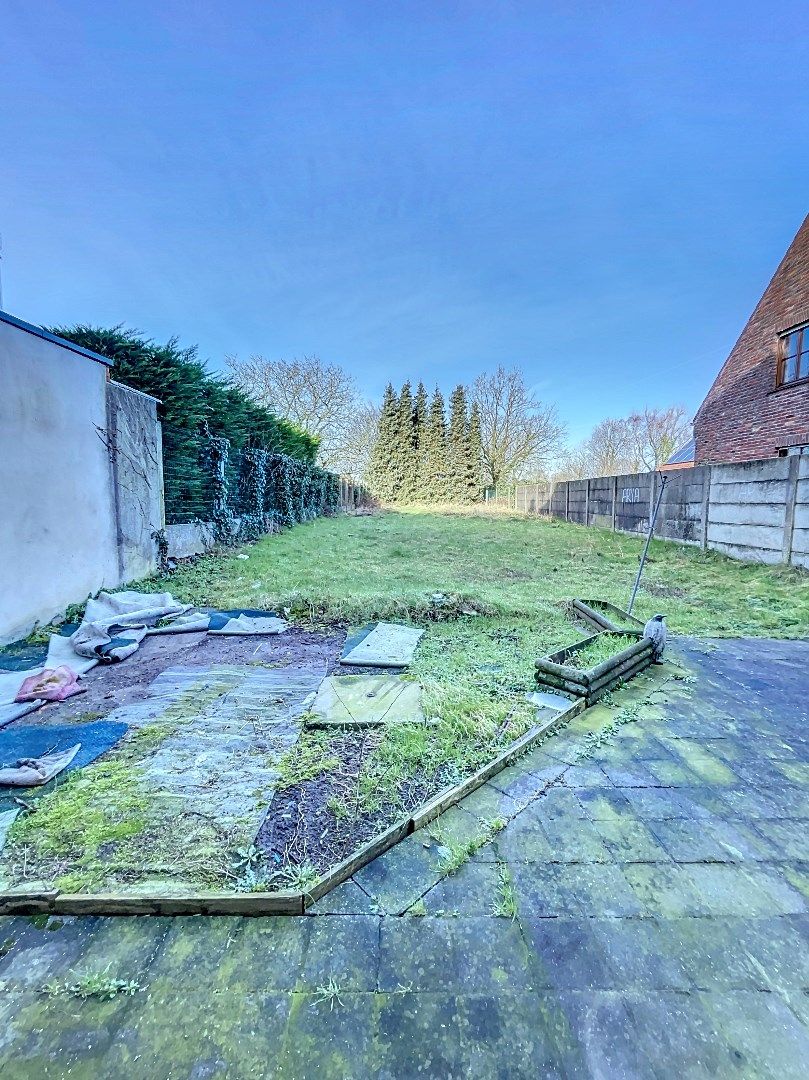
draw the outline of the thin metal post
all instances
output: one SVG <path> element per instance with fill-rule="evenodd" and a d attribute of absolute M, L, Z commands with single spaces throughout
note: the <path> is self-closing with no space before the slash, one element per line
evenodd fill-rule
<path fill-rule="evenodd" d="M 653 532 L 657 516 L 662 499 L 663 493 L 668 482 L 668 477 L 661 473 L 661 487 L 654 508 L 642 554 L 639 567 L 627 609 L 628 614 L 631 614 L 635 600 Z"/>

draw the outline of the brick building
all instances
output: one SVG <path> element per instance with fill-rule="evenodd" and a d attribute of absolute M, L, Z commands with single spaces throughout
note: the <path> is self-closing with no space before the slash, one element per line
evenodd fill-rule
<path fill-rule="evenodd" d="M 809 453 L 809 220 L 807 216 L 696 415 L 694 426 L 697 464 L 744 461 L 798 453 Z"/>

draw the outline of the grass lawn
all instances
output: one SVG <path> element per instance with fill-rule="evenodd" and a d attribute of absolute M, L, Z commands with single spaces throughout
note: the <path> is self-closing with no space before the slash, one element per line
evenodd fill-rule
<path fill-rule="evenodd" d="M 641 539 L 592 528 L 505 513 L 437 513 L 414 509 L 369 516 L 323 518 L 267 538 L 234 553 L 201 561 L 170 576 L 171 590 L 182 600 L 222 607 L 282 605 L 316 620 L 356 623 L 375 618 L 423 620 L 437 613 L 429 598 L 435 592 L 469 599 L 491 615 L 527 620 L 548 647 L 560 647 L 572 638 L 569 626 L 554 602 L 571 597 L 606 599 L 626 608 L 642 545 Z M 634 614 L 643 619 L 661 610 L 673 632 L 720 636 L 798 636 L 809 633 L 809 575 L 796 569 L 737 562 L 715 553 L 655 540 L 652 544 Z M 164 578 L 153 587 L 167 588 Z"/>

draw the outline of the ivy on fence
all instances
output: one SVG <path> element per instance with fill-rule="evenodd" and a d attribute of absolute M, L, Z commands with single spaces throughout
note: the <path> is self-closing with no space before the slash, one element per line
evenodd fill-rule
<path fill-rule="evenodd" d="M 245 448 L 231 455 L 229 439 L 207 437 L 200 457 L 201 467 L 207 474 L 207 487 L 211 491 L 209 513 L 217 541 L 224 544 L 256 539 L 273 528 L 292 525 L 312 519 L 320 515 L 334 513 L 340 506 L 340 482 L 337 476 L 315 465 L 281 453 L 275 453 L 255 448 Z"/>

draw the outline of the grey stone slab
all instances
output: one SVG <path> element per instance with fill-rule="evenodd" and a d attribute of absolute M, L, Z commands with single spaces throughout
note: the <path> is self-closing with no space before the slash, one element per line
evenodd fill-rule
<path fill-rule="evenodd" d="M 659 922 L 650 917 L 620 919 L 591 919 L 591 930 L 606 960 L 607 988 L 629 991 L 670 990 L 689 991 L 692 986 L 687 967 L 670 944 L 670 926 L 678 926 L 685 922 L 698 923 L 705 929 L 705 920 L 683 920 Z"/>
<path fill-rule="evenodd" d="M 575 792 L 588 818 L 595 821 L 617 821 L 623 818 L 634 818 L 634 812 L 632 804 L 629 800 L 625 791 L 607 788 L 580 790 Z"/>
<path fill-rule="evenodd" d="M 565 770 L 565 766 L 560 763 L 546 770 L 544 775 L 522 768 L 521 763 L 510 767 L 497 774 L 489 781 L 490 785 L 507 794 L 518 804 L 522 804 L 536 797 L 547 787 L 549 783 L 561 777 Z"/>
<path fill-rule="evenodd" d="M 733 1048 L 734 1057 L 744 1063 L 744 1068 L 748 1075 L 777 1077 L 786 1080 L 798 1080 L 806 1076 L 806 1063 L 809 1059 L 809 1033 L 778 994 L 737 991 L 725 994 L 700 994 L 704 1010 L 708 1012 L 717 1028 Z"/>
<path fill-rule="evenodd" d="M 389 918 L 382 920 L 380 942 L 380 956 L 378 980 L 379 991 L 391 992 L 407 989 L 417 992 L 432 991 L 458 992 L 460 979 L 456 943 L 453 935 L 454 919 L 428 916 Z"/>
<path fill-rule="evenodd" d="M 545 863 L 555 861 L 556 853 L 549 841 L 540 819 L 532 813 L 530 806 L 507 824 L 506 828 L 497 836 L 496 849 L 498 856 L 511 864 L 519 862 Z"/>
<path fill-rule="evenodd" d="M 587 789 L 605 789 L 611 786 L 610 782 L 603 771 L 594 765 L 572 766 L 564 772 L 564 783 L 566 787 L 576 790 Z"/>
<path fill-rule="evenodd" d="M 710 816 L 711 811 L 700 802 L 694 800 L 694 788 L 683 788 L 679 789 L 658 787 L 651 788 L 628 788 L 622 791 L 638 818 L 650 821 Z"/>
<path fill-rule="evenodd" d="M 520 917 L 574 917 L 578 916 L 597 917 L 626 917 L 642 913 L 642 905 L 620 870 L 614 864 L 513 864 L 511 868 Z"/>
<path fill-rule="evenodd" d="M 561 993 L 559 998 L 571 1030 L 579 1045 L 585 1066 L 568 1074 L 591 1077 L 640 1077 L 648 1075 L 649 1057 L 638 1045 L 633 1019 L 624 996 L 613 992 L 583 991 L 569 991 Z"/>
<path fill-rule="evenodd" d="M 809 820 L 768 820 L 760 819 L 755 822 L 754 832 L 763 838 L 772 852 L 785 860 L 809 861 Z"/>
<path fill-rule="evenodd" d="M 551 787 L 538 799 L 531 804 L 530 812 L 535 815 L 541 820 L 550 820 L 554 818 L 562 818 L 566 819 L 585 818 L 586 814 L 581 803 L 574 792 L 561 786 L 556 785 Z"/>
<path fill-rule="evenodd" d="M 653 1075 L 663 1079 L 674 1076 L 702 1078 L 721 1076 L 749 1076 L 762 1075 L 749 1071 L 746 1055 L 726 1035 L 712 1015 L 710 1000 L 704 1002 L 702 994 L 658 993 L 627 998 L 627 1007 L 631 1015 L 638 1051 L 649 1064 L 648 1072 L 639 1075 Z"/>
<path fill-rule="evenodd" d="M 799 894 L 788 886 L 778 874 L 768 878 L 761 870 L 745 868 L 737 865 L 693 863 L 679 867 L 692 883 L 699 896 L 701 906 L 708 914 L 722 916 L 738 915 L 753 918 L 800 912 L 805 911 L 805 905 Z"/>
<path fill-rule="evenodd" d="M 667 952 L 679 962 L 694 987 L 701 990 L 745 989 L 772 992 L 791 993 L 809 984 L 809 952 L 806 947 L 809 928 L 805 916 L 780 916 L 772 918 L 711 918 L 706 926 L 705 919 L 682 919 L 669 922 L 665 946 Z"/>
<path fill-rule="evenodd" d="M 237 999 L 243 995 L 273 993 L 294 990 L 301 980 L 313 919 L 280 916 L 234 920 L 218 959 L 218 967 L 213 978 L 213 987 L 227 986 L 227 993 Z M 343 940 L 335 934 L 336 941 Z"/>
<path fill-rule="evenodd" d="M 421 897 L 437 880 L 439 876 L 436 866 L 438 860 L 435 852 L 422 846 L 421 829 L 354 874 L 354 879 L 367 894 L 371 896 L 381 912 L 400 914 Z"/>
<path fill-rule="evenodd" d="M 608 849 L 604 844 L 596 826 L 587 819 L 573 818 L 566 820 L 556 817 L 546 817 L 542 823 L 542 827 L 548 840 L 555 861 L 569 863 L 611 862 L 613 858 Z"/>
<path fill-rule="evenodd" d="M 300 990 L 315 990 L 332 980 L 345 991 L 370 991 L 376 989 L 379 949 L 380 919 L 374 915 L 335 916 L 328 919 L 316 918 L 308 920 L 310 924 L 309 941 L 298 986 Z"/>
<path fill-rule="evenodd" d="M 510 818 L 520 810 L 522 802 L 487 782 L 480 787 L 462 800 L 459 804 L 466 813 L 473 815 L 481 820 L 491 820 L 497 818 Z"/>
<path fill-rule="evenodd" d="M 540 918 L 525 915 L 520 921 L 534 958 L 534 979 L 537 989 L 576 990 L 596 990 L 611 989 L 613 985 L 612 975 L 608 968 L 606 956 L 594 932 L 596 920 L 587 918 Z"/>
<path fill-rule="evenodd" d="M 490 915 L 497 896 L 498 880 L 498 867 L 493 863 L 485 863 L 477 861 L 470 861 L 464 865 L 454 874 L 439 881 L 424 897 L 424 902 L 428 912 L 437 913 L 467 915 Z"/>
<path fill-rule="evenodd" d="M 349 879 L 328 893 L 308 909 L 308 914 L 313 915 L 348 914 L 377 914 L 377 906 L 374 900 L 363 891 L 354 881 Z"/>
<path fill-rule="evenodd" d="M 619 862 L 669 862 L 670 858 L 668 852 L 651 830 L 642 822 L 627 816 L 626 818 L 601 820 L 595 822 L 594 827 L 612 858 Z"/>
<path fill-rule="evenodd" d="M 321 721 L 332 724 L 357 725 L 370 725 L 386 723 L 419 723 L 425 721 L 421 706 L 421 689 L 418 683 L 394 675 L 343 675 L 324 679 L 318 689 L 310 710 L 314 717 Z"/>
<path fill-rule="evenodd" d="M 585 1054 L 571 1030 L 561 1003 L 552 992 L 514 993 L 501 992 L 495 995 L 473 995 L 456 998 L 460 1041 L 460 1071 L 457 1076 L 489 1080 L 494 1077 L 521 1080 L 586 1075 Z"/>
<path fill-rule="evenodd" d="M 709 909 L 703 901 L 697 884 L 687 873 L 687 868 L 671 863 L 661 863 L 651 864 L 638 863 L 623 865 L 624 875 L 639 903 L 639 912 L 668 919 L 710 914 Z"/>
<path fill-rule="evenodd" d="M 426 1077 L 459 1078 L 464 1075 L 460 1028 L 456 999 L 444 994 L 402 992 L 388 995 L 376 1003 L 377 1016 L 377 1053 L 375 1077 L 406 1078 Z M 333 1075 L 354 1076 L 352 1071 Z"/>
<path fill-rule="evenodd" d="M 739 862 L 743 856 L 738 847 L 733 847 L 730 841 L 731 837 L 730 830 L 725 830 L 727 842 L 723 844 L 719 830 L 712 829 L 710 824 L 703 821 L 681 818 L 650 822 L 650 827 L 662 847 L 677 863 L 722 862 Z"/>

